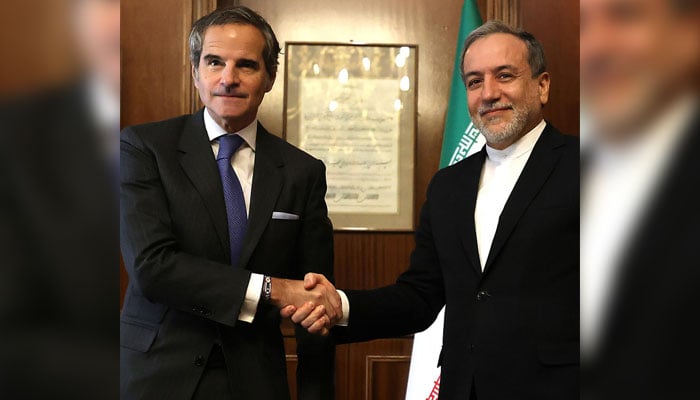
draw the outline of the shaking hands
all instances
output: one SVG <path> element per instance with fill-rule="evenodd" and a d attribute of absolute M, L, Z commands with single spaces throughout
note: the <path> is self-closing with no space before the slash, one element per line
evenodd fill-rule
<path fill-rule="evenodd" d="M 272 278 L 272 290 L 270 299 L 271 303 L 280 309 L 280 315 L 284 318 L 290 318 L 293 322 L 302 326 L 311 333 L 328 335 L 330 328 L 340 321 L 343 315 L 341 299 L 333 284 L 320 274 L 307 273 L 303 281 Z"/>

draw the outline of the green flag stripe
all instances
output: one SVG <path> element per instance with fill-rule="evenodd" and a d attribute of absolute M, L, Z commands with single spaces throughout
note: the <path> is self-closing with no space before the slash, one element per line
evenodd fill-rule
<path fill-rule="evenodd" d="M 475 0 L 464 0 L 455 56 L 448 108 L 445 123 L 445 128 L 440 163 L 440 168 L 448 166 L 465 158 L 470 148 L 476 140 L 479 133 L 474 127 L 469 116 L 467 107 L 466 92 L 461 76 L 461 68 L 460 61 L 463 42 L 471 31 L 481 25 L 481 20 Z"/>

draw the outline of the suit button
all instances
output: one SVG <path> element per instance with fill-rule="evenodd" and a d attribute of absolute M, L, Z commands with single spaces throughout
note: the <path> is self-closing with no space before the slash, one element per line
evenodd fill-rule
<path fill-rule="evenodd" d="M 200 310 L 199 308 L 195 306 L 196 307 L 192 307 L 192 311 L 193 313 L 197 313 L 201 311 Z"/>
<path fill-rule="evenodd" d="M 205 358 L 201 355 L 199 355 L 195 357 L 194 361 L 194 365 L 198 367 L 200 367 L 204 365 Z"/>
<path fill-rule="evenodd" d="M 486 289 L 478 292 L 476 297 L 477 299 L 477 301 L 483 301 L 487 299 L 488 297 L 492 297 L 491 296 Z"/>
<path fill-rule="evenodd" d="M 468 348 L 468 352 L 471 353 L 473 353 L 475 349 L 476 345 L 474 344 L 469 344 Z"/>

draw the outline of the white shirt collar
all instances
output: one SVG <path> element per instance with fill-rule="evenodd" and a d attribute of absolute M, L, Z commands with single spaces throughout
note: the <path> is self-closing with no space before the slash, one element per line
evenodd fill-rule
<path fill-rule="evenodd" d="M 207 107 L 204 110 L 204 119 L 205 129 L 207 132 L 210 142 L 217 139 L 222 136 L 229 134 L 219 125 L 216 122 L 209 113 Z M 257 128 L 257 118 L 253 122 L 241 130 L 235 133 L 242 137 L 248 146 L 255 152 Z"/>
<path fill-rule="evenodd" d="M 531 152 L 540 136 L 546 127 L 546 123 L 543 118 L 539 124 L 514 143 L 502 150 L 495 149 L 487 145 L 486 146 L 486 150 L 489 160 L 499 163 L 520 157 Z"/>

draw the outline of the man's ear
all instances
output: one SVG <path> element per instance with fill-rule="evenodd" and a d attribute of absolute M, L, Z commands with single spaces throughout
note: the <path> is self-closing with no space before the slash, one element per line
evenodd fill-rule
<path fill-rule="evenodd" d="M 267 85 L 265 89 L 265 93 L 270 92 L 274 84 L 276 79 L 277 74 L 276 72 L 271 76 L 269 77 Z"/>
<path fill-rule="evenodd" d="M 197 73 L 196 69 L 194 65 L 191 65 L 191 74 L 193 79 L 194 85 L 196 88 L 200 88 L 198 86 L 198 80 Z"/>
<path fill-rule="evenodd" d="M 538 88 L 540 101 L 542 105 L 547 104 L 549 97 L 550 80 L 550 76 L 548 72 L 543 72 L 538 78 Z"/>

